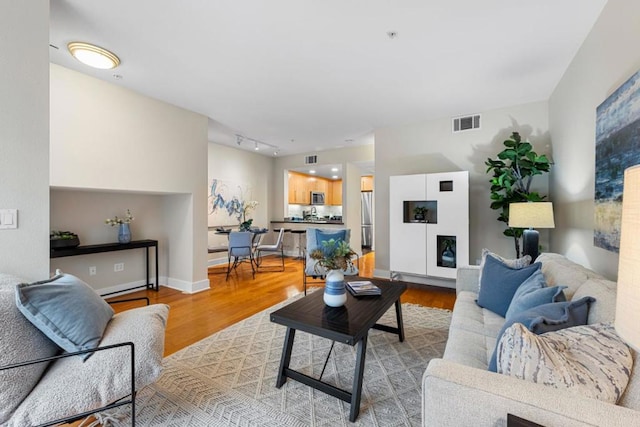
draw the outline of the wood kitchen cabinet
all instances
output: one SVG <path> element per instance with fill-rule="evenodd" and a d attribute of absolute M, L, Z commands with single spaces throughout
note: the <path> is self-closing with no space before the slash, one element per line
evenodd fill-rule
<path fill-rule="evenodd" d="M 293 172 L 289 172 L 288 193 L 288 204 L 301 204 L 306 205 L 310 204 L 310 191 L 309 177 L 303 174 Z"/>
<path fill-rule="evenodd" d="M 333 181 L 323 178 L 290 171 L 288 175 L 288 203 L 293 204 L 310 205 L 310 192 L 321 192 L 325 194 L 325 204 L 330 205 L 342 205 L 342 180 Z"/>
<path fill-rule="evenodd" d="M 342 205 L 342 184 L 343 184 L 342 180 L 336 180 L 330 182 L 330 189 L 331 187 L 329 202 L 328 204 L 336 206 Z"/>
<path fill-rule="evenodd" d="M 373 176 L 362 176 L 361 179 L 361 191 L 373 191 Z"/>

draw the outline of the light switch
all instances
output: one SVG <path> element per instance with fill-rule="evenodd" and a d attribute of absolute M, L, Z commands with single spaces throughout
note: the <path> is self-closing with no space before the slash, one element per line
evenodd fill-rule
<path fill-rule="evenodd" d="M 0 209 L 0 229 L 17 229 L 17 209 Z"/>

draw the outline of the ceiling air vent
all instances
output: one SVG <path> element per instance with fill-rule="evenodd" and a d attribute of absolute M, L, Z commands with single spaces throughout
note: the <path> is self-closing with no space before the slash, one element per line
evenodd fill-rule
<path fill-rule="evenodd" d="M 310 156 L 305 156 L 305 165 L 316 164 L 317 164 L 317 155 L 308 155 Z"/>
<path fill-rule="evenodd" d="M 452 118 L 452 129 L 453 133 L 469 130 L 474 130 L 480 128 L 480 118 L 481 118 L 480 114 L 475 114 L 477 115 L 472 115 L 460 117 Z"/>

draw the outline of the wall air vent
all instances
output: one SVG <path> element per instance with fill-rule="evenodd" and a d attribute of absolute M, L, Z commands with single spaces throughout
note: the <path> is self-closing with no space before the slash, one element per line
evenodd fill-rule
<path fill-rule="evenodd" d="M 305 156 L 305 165 L 317 164 L 317 155 L 308 155 L 310 156 Z"/>
<path fill-rule="evenodd" d="M 480 123 L 481 115 L 479 114 L 472 115 L 452 118 L 452 132 L 454 133 L 463 131 L 480 129 Z"/>

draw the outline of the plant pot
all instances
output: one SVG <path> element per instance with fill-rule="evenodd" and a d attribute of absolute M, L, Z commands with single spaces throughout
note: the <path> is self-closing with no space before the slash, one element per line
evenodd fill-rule
<path fill-rule="evenodd" d="M 344 305 L 347 299 L 343 272 L 340 270 L 329 270 L 325 279 L 325 287 L 323 299 L 326 305 L 333 307 L 340 307 Z"/>

